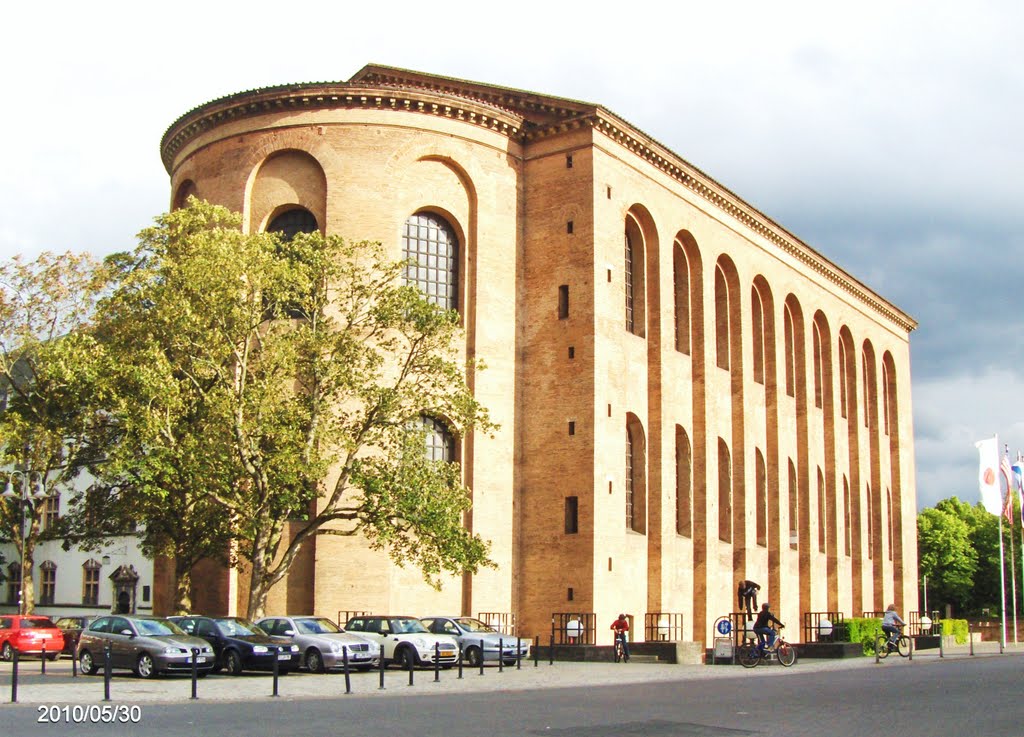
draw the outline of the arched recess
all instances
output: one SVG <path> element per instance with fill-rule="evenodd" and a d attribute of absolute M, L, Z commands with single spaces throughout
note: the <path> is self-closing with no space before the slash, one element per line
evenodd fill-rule
<path fill-rule="evenodd" d="M 703 262 L 697 242 L 689 231 L 683 230 L 677 233 L 674 243 L 682 251 L 687 263 L 689 282 L 691 367 L 692 384 L 691 399 L 692 423 L 692 500 L 692 541 L 693 557 L 692 636 L 696 641 L 709 638 L 709 624 L 714 621 L 714 614 L 709 619 L 707 590 L 708 526 L 707 512 L 708 492 L 708 461 L 706 387 L 705 312 Z"/>
<path fill-rule="evenodd" d="M 645 337 L 647 328 L 646 311 L 646 259 L 647 251 L 642 229 L 635 212 L 631 209 L 625 218 L 624 249 L 625 326 L 627 331 L 639 337 Z"/>
<path fill-rule="evenodd" d="M 882 573 L 884 569 L 884 507 L 882 503 L 882 492 L 883 486 L 881 478 L 879 422 L 878 403 L 878 376 L 876 355 L 871 341 L 866 339 L 862 345 L 862 369 L 864 425 L 866 429 L 869 459 L 871 497 L 870 502 L 872 537 L 871 541 L 873 566 L 872 574 L 874 605 L 877 610 L 885 605 L 885 588 Z"/>
<path fill-rule="evenodd" d="M 843 477 L 843 499 L 844 521 L 844 555 L 850 558 L 852 550 L 852 529 L 851 506 L 851 496 L 849 482 L 845 474 Z"/>
<path fill-rule="evenodd" d="M 898 383 L 894 359 L 890 352 L 886 351 L 882 358 L 884 398 L 886 413 L 886 424 L 888 431 L 890 481 L 893 515 L 893 537 L 891 541 L 893 560 L 894 600 L 899 610 L 903 611 L 903 579 L 905 563 L 903 543 L 902 492 L 902 477 L 898 391 Z"/>
<path fill-rule="evenodd" d="M 727 337 L 728 368 L 730 380 L 731 418 L 732 486 L 732 505 L 731 534 L 733 566 L 733 588 L 738 587 L 739 582 L 747 578 L 746 479 L 745 465 L 747 460 L 745 426 L 744 387 L 743 334 L 741 291 L 738 271 L 732 259 L 723 253 L 716 261 L 716 331 L 721 333 L 722 327 L 720 323 L 724 307 L 725 333 Z M 725 294 L 719 295 L 719 281 L 724 282 Z"/>
<path fill-rule="evenodd" d="M 250 180 L 248 199 L 249 221 L 255 231 L 265 230 L 271 218 L 283 211 L 295 207 L 301 207 L 312 213 L 322 228 L 327 221 L 327 177 L 319 161 L 306 151 L 289 149 L 273 152 L 257 166 Z"/>
<path fill-rule="evenodd" d="M 693 489 L 692 476 L 693 467 L 692 460 L 692 451 L 690 441 L 685 430 L 682 426 L 676 425 L 675 432 L 676 478 L 676 533 L 685 537 L 692 537 L 692 527 Z"/>
<path fill-rule="evenodd" d="M 859 404 L 857 397 L 857 365 L 855 345 L 850 329 L 844 325 L 840 328 L 838 342 L 838 375 L 840 393 L 841 415 L 846 422 L 848 456 L 847 463 L 851 493 L 851 503 L 849 508 L 851 535 L 851 552 L 852 606 L 854 612 L 863 612 L 865 608 L 863 581 L 863 574 L 865 554 L 864 529 L 865 517 L 861 492 L 864 482 L 861 476 L 860 461 Z"/>
<path fill-rule="evenodd" d="M 828 611 L 839 611 L 839 545 L 837 502 L 837 474 L 833 377 L 832 340 L 830 327 L 824 312 L 817 310 L 813 319 L 813 352 L 815 404 L 821 411 L 825 491 L 824 495 L 825 509 L 824 521 L 827 533 L 826 559 L 827 603 Z"/>
<path fill-rule="evenodd" d="M 774 297 L 768 281 L 760 274 L 753 279 L 751 292 L 753 329 L 753 345 L 756 364 L 758 352 L 762 363 L 762 382 L 764 386 L 766 455 L 765 462 L 767 506 L 768 510 L 766 535 L 768 551 L 768 589 L 765 596 L 778 598 L 781 592 L 781 551 L 788 541 L 788 531 L 783 529 L 781 512 L 783 502 L 780 479 L 779 451 L 778 378 Z"/>
<path fill-rule="evenodd" d="M 812 583 L 811 556 L 813 548 L 811 536 L 810 481 L 808 445 L 809 441 L 805 325 L 802 307 L 794 294 L 790 293 L 785 300 L 784 305 L 786 364 L 786 381 L 787 393 L 794 397 L 796 442 L 796 468 L 798 480 L 799 586 L 799 612 L 812 611 Z"/>
<path fill-rule="evenodd" d="M 816 488 L 817 496 L 818 522 L 817 526 L 818 530 L 818 551 L 823 554 L 826 549 L 826 545 L 828 537 L 825 495 L 825 478 L 820 465 L 817 469 L 817 484 Z"/>
<path fill-rule="evenodd" d="M 758 546 L 767 547 L 768 528 L 767 473 L 764 456 L 759 448 L 755 448 L 755 524 L 756 542 Z"/>
<path fill-rule="evenodd" d="M 686 355 L 691 355 L 691 282 L 690 269 L 686 251 L 678 236 L 673 245 L 673 282 L 675 350 Z"/>
<path fill-rule="evenodd" d="M 642 424 L 638 417 L 632 413 L 627 413 L 625 433 L 625 480 L 626 484 L 625 513 L 625 525 L 627 530 L 642 534 L 646 533 L 647 511 L 647 455 L 646 438 Z"/>
<path fill-rule="evenodd" d="M 184 179 L 178 186 L 172 201 L 172 210 L 177 210 L 185 207 L 190 196 L 199 198 L 198 189 L 196 183 L 190 179 Z"/>
<path fill-rule="evenodd" d="M 717 445 L 718 453 L 717 459 L 718 473 L 718 535 L 721 542 L 729 543 L 733 541 L 733 520 L 732 513 L 734 490 L 733 481 L 734 477 L 729 447 L 725 439 L 719 437 Z"/>

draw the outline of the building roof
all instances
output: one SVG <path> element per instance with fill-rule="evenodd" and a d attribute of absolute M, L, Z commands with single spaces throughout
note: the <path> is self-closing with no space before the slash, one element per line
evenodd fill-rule
<path fill-rule="evenodd" d="M 213 100 L 185 113 L 168 128 L 161 141 L 161 153 L 166 169 L 170 174 L 175 155 L 195 136 L 226 121 L 278 111 L 327 109 L 342 107 L 393 109 L 455 118 L 497 131 L 524 144 L 574 129 L 591 127 L 674 179 L 702 199 L 766 239 L 908 333 L 918 326 L 914 319 L 780 225 L 690 163 L 607 108 L 597 104 L 506 87 L 369 63 L 345 82 L 317 82 L 292 84 L 249 90 Z"/>

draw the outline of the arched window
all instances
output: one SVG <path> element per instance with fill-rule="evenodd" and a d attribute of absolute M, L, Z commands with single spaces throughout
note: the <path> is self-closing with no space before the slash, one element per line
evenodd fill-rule
<path fill-rule="evenodd" d="M 785 388 L 787 395 L 795 397 L 796 381 L 796 342 L 794 318 L 788 303 L 784 307 Z"/>
<path fill-rule="evenodd" d="M 763 307 L 760 294 L 756 286 L 751 288 L 751 297 L 753 356 L 753 378 L 756 383 L 765 384 L 765 355 L 766 349 L 764 335 L 764 322 Z"/>
<path fill-rule="evenodd" d="M 692 455 L 690 443 L 685 430 L 677 425 L 676 433 L 676 533 L 690 538 L 692 527 Z"/>
<path fill-rule="evenodd" d="M 312 233 L 320 229 L 314 214 L 303 208 L 294 208 L 285 211 L 276 216 L 267 227 L 267 232 L 276 232 L 281 234 L 284 240 L 291 240 L 297 233 Z"/>
<path fill-rule="evenodd" d="M 887 518 L 888 540 L 888 558 L 891 562 L 893 558 L 894 540 L 895 531 L 893 523 L 893 498 L 891 490 L 887 488 Z"/>
<path fill-rule="evenodd" d="M 823 359 L 822 352 L 823 348 L 820 329 L 816 319 L 812 325 L 813 359 L 813 377 L 814 387 L 815 407 L 819 408 L 823 408 L 823 388 L 824 384 L 823 367 Z"/>
<path fill-rule="evenodd" d="M 645 291 L 645 246 L 642 232 L 636 220 L 632 217 L 626 217 L 624 243 L 625 326 L 628 332 L 641 337 L 646 336 Z"/>
<path fill-rule="evenodd" d="M 690 274 L 686 255 L 678 240 L 676 242 L 673 252 L 674 305 L 675 309 L 675 346 L 677 351 L 687 355 L 691 354 L 690 319 L 690 290 L 689 286 Z"/>
<path fill-rule="evenodd" d="M 716 365 L 720 368 L 728 370 L 730 366 L 730 322 L 728 292 L 728 287 L 724 272 L 719 264 L 715 272 L 715 311 L 716 333 Z"/>
<path fill-rule="evenodd" d="M 643 429 L 638 418 L 630 413 L 627 417 L 626 432 L 625 479 L 626 497 L 625 520 L 627 529 L 639 533 L 644 533 L 646 524 L 646 453 Z"/>
<path fill-rule="evenodd" d="M 446 425 L 437 419 L 423 415 L 420 419 L 425 432 L 426 454 L 430 460 L 452 462 L 456 460 L 455 453 L 455 442 L 454 437 Z"/>
<path fill-rule="evenodd" d="M 726 441 L 718 437 L 718 463 L 719 539 L 728 543 L 732 543 L 732 480 L 731 455 Z"/>
<path fill-rule="evenodd" d="M 849 557 L 851 555 L 852 541 L 852 517 L 851 498 L 849 482 L 844 474 L 843 481 L 844 507 L 844 524 L 845 532 L 844 536 L 845 542 L 845 555 Z"/>
<path fill-rule="evenodd" d="M 40 598 L 39 603 L 42 605 L 52 605 L 55 601 L 56 574 L 57 568 L 56 564 L 50 560 L 46 560 L 40 566 L 41 573 L 40 592 Z"/>
<path fill-rule="evenodd" d="M 866 484 L 866 491 L 867 531 L 867 550 L 869 559 L 873 558 L 874 538 L 873 508 L 874 508 L 870 484 Z"/>
<path fill-rule="evenodd" d="M 768 505 L 767 500 L 767 474 L 765 461 L 760 449 L 755 449 L 755 461 L 756 527 L 757 544 L 761 546 L 767 546 Z"/>
<path fill-rule="evenodd" d="M 827 533 L 826 518 L 826 503 L 825 480 L 820 466 L 817 470 L 817 486 L 818 508 L 818 534 L 819 552 L 825 552 L 826 548 Z"/>
<path fill-rule="evenodd" d="M 839 377 L 839 381 L 841 417 L 845 419 L 848 417 L 849 385 L 849 359 L 845 342 L 841 336 L 838 345 Z"/>
<path fill-rule="evenodd" d="M 453 227 L 443 218 L 431 212 L 419 212 L 406 220 L 403 233 L 403 257 L 406 261 L 405 282 L 418 288 L 428 301 L 444 309 L 458 309 L 458 276 L 459 246 Z"/>

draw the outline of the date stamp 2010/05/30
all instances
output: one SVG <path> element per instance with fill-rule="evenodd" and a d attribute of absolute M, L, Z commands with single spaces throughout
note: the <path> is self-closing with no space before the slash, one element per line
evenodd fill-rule
<path fill-rule="evenodd" d="M 142 717 L 142 711 L 140 706 L 123 704 L 89 705 L 57 705 L 37 705 L 37 723 L 60 724 L 86 723 L 93 724 L 136 724 L 140 722 Z"/>

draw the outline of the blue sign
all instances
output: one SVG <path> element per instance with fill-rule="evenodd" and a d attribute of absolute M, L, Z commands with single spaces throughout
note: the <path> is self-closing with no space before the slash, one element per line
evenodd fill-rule
<path fill-rule="evenodd" d="M 718 632 L 722 635 L 728 635 L 732 629 L 730 620 L 725 618 L 721 618 L 717 623 L 716 628 Z"/>

